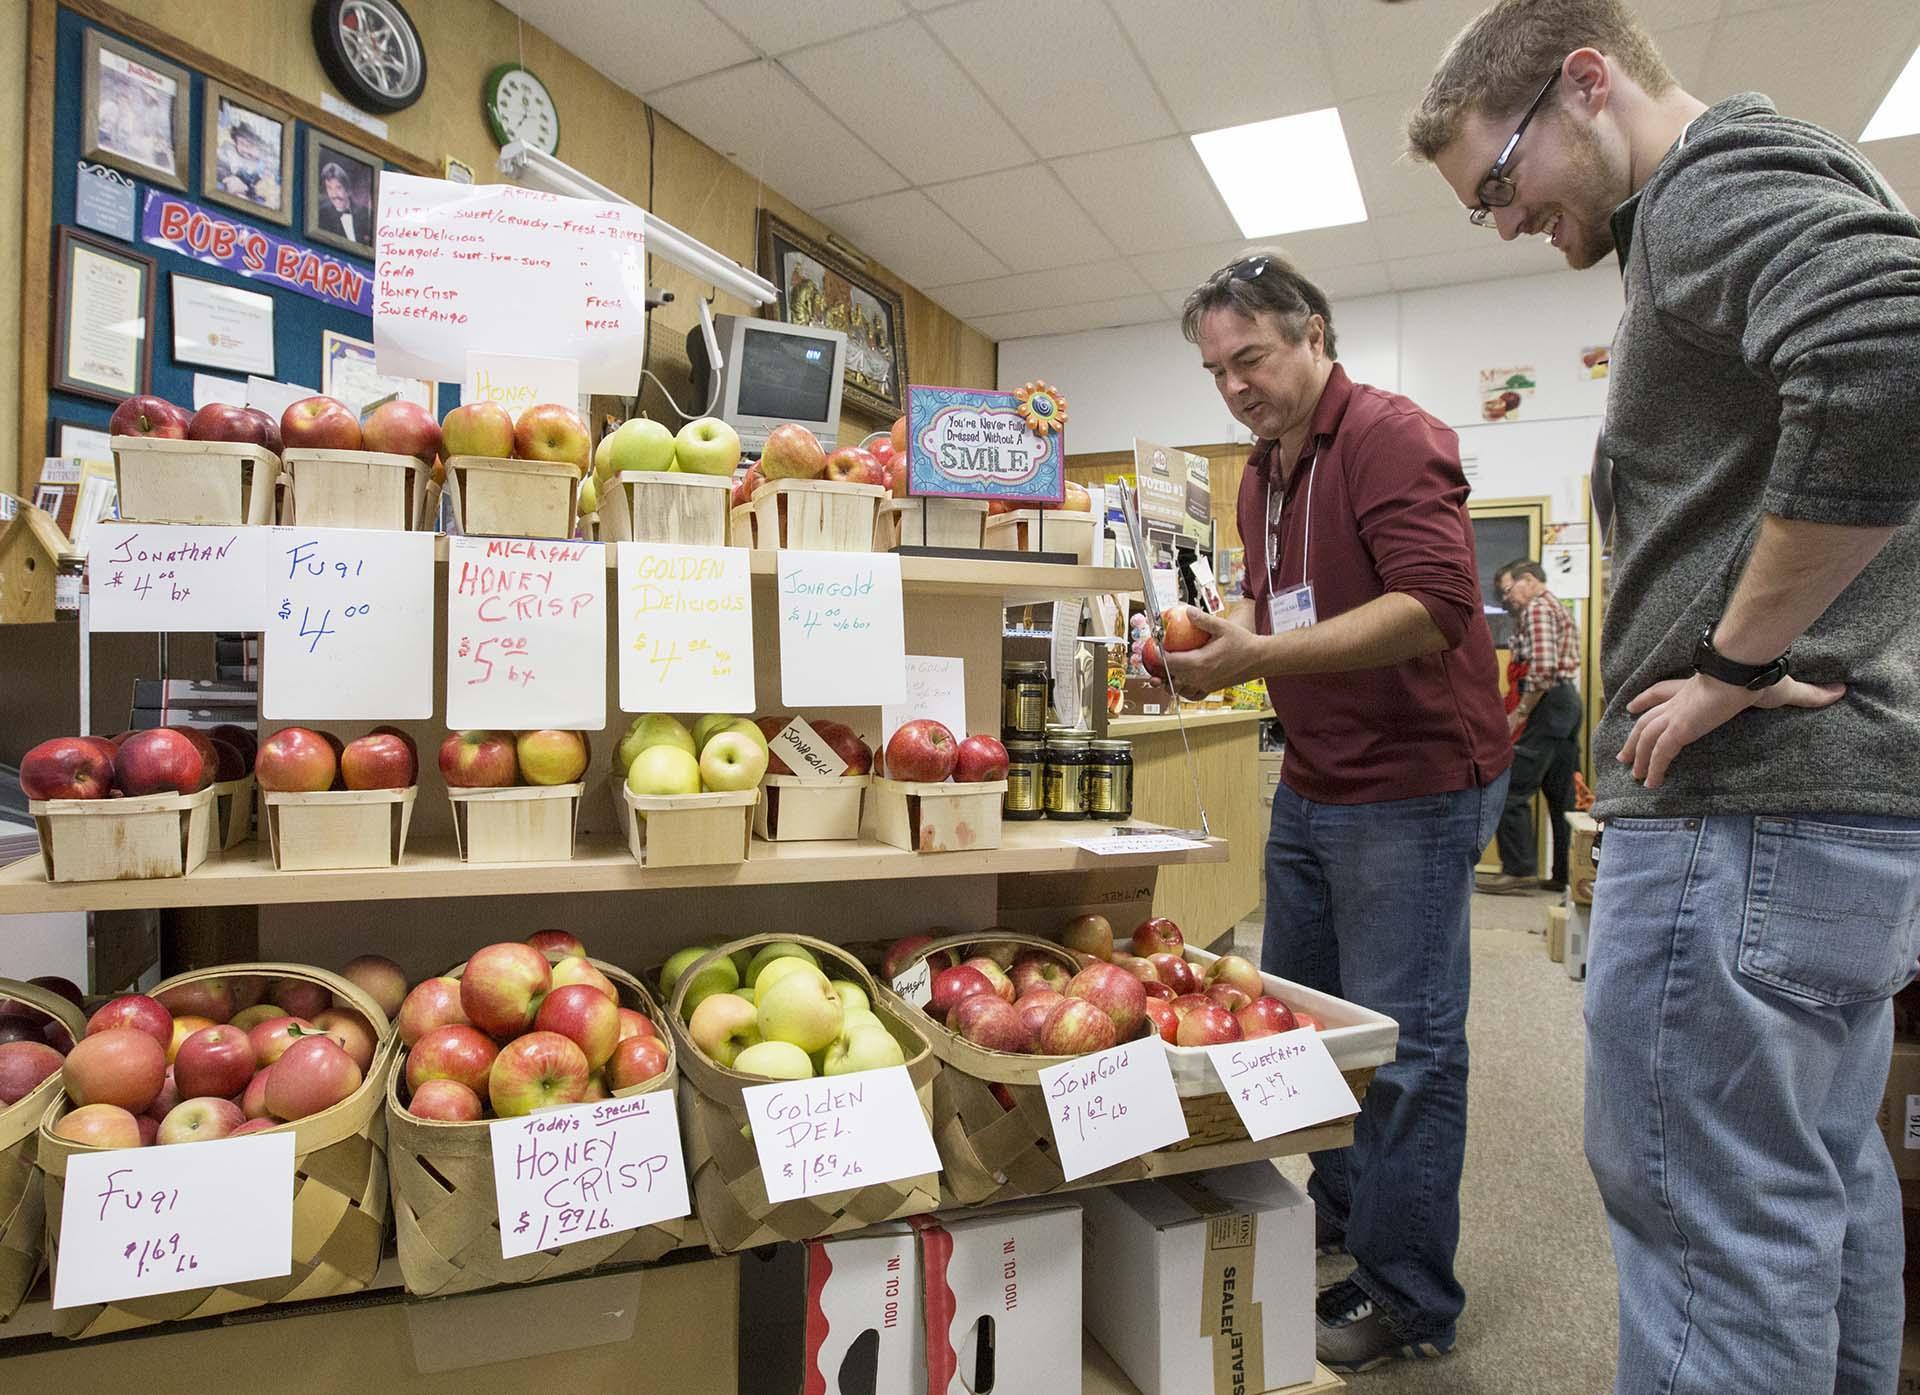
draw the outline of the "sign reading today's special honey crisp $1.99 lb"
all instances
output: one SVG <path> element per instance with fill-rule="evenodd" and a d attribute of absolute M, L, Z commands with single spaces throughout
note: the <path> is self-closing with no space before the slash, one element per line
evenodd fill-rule
<path fill-rule="evenodd" d="M 659 1090 L 494 1121 L 489 1125 L 503 1259 L 678 1218 L 691 1212 L 673 1091 Z"/>
<path fill-rule="evenodd" d="M 849 1190 L 939 1171 L 941 1164 L 910 1075 L 903 1065 L 871 1070 L 746 1087 L 742 1094 L 769 1201 L 775 1204 L 799 1198 Z"/>

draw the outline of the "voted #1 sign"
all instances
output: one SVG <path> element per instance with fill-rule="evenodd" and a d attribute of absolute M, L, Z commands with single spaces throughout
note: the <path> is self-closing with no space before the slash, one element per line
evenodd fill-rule
<path fill-rule="evenodd" d="M 268 528 L 263 587 L 270 612 L 264 623 L 260 715 L 270 720 L 399 720 L 431 717 L 434 640 L 434 535 L 423 531 Z"/>
<path fill-rule="evenodd" d="M 1247 1041 L 1223 1043 L 1205 1048 L 1214 1069 L 1252 1139 L 1257 1141 L 1356 1113 L 1359 1106 L 1324 1043 L 1313 1029 L 1301 1029 Z"/>
<path fill-rule="evenodd" d="M 659 1091 L 583 1104 L 524 1117 L 496 1120 L 489 1125 L 502 1255 L 507 1259 L 678 1218 L 691 1212 L 673 1091 Z"/>
<path fill-rule="evenodd" d="M 618 612 L 619 704 L 625 712 L 752 713 L 755 706 L 750 554 L 747 549 L 630 542 L 617 543 L 615 604 Z"/>
<path fill-rule="evenodd" d="M 184 1147 L 78 1152 L 67 1161 L 53 1306 L 62 1309 L 287 1275 L 291 1272 L 294 1140 L 290 1132 L 211 1141 Z"/>
<path fill-rule="evenodd" d="M 907 1068 L 896 1066 L 861 1072 L 746 1087 L 742 1092 L 769 1202 L 777 1203 L 937 1172 L 940 1164 L 928 1124 Z"/>
<path fill-rule="evenodd" d="M 1150 1036 L 1046 1068 L 1038 1073 L 1066 1180 L 1079 1178 L 1185 1139 L 1188 1132 L 1161 1038 Z"/>
<path fill-rule="evenodd" d="M 782 701 L 787 707 L 880 705 L 904 701 L 907 691 L 900 561 L 896 554 L 783 551 L 776 552 L 776 568 Z"/>
<path fill-rule="evenodd" d="M 605 725 L 605 569 L 603 545 L 583 542 L 453 536 L 448 541 L 446 724 L 453 729 L 525 730 L 546 728 L 598 730 Z"/>

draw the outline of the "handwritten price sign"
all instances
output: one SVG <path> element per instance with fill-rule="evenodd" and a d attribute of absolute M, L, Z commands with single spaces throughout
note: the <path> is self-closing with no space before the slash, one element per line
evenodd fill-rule
<path fill-rule="evenodd" d="M 782 551 L 776 554 L 782 700 L 787 707 L 830 706 L 872 706 L 903 701 L 907 693 L 900 563 L 897 555 Z"/>
<path fill-rule="evenodd" d="M 1256 1141 L 1356 1113 L 1359 1106 L 1322 1040 L 1312 1029 L 1302 1029 L 1248 1041 L 1226 1043 L 1205 1048 L 1213 1067 L 1252 1138 Z"/>
<path fill-rule="evenodd" d="M 266 1134 L 179 1147 L 78 1154 L 68 1159 L 53 1306 L 61 1309 L 286 1275 L 291 1271 L 294 1140 L 291 1134 Z"/>
<path fill-rule="evenodd" d="M 1185 1139 L 1188 1132 L 1161 1039 L 1154 1035 L 1074 1059 L 1038 1072 L 1065 1178 L 1072 1180 Z"/>
<path fill-rule="evenodd" d="M 434 537 L 431 533 L 351 529 L 276 528 L 266 529 L 264 580 L 270 611 L 263 626 L 261 717 L 274 720 L 389 720 L 432 716 Z"/>
<path fill-rule="evenodd" d="M 605 614 L 606 572 L 602 545 L 582 542 L 450 537 L 447 603 L 447 723 L 450 728 L 519 730 L 549 728 L 597 730 L 605 725 Z"/>
<path fill-rule="evenodd" d="M 751 713 L 755 707 L 750 555 L 746 549 L 624 542 L 617 544 L 616 572 L 619 654 L 619 702 L 623 711 Z"/>
<path fill-rule="evenodd" d="M 964 659 L 958 657 L 909 655 L 904 656 L 905 695 L 902 701 L 883 705 L 880 750 L 904 722 L 921 718 L 929 718 L 943 722 L 959 741 L 970 731 L 966 715 Z"/>
<path fill-rule="evenodd" d="M 203 632 L 258 629 L 264 605 L 259 583 L 264 554 L 264 534 L 260 528 L 101 522 L 92 530 L 88 561 L 92 627 L 99 632 Z"/>
<path fill-rule="evenodd" d="M 503 1258 L 510 1258 L 688 1215 L 691 1211 L 673 1091 L 663 1090 L 492 1122 L 490 1134 Z"/>
<path fill-rule="evenodd" d="M 769 1201 L 776 1203 L 936 1172 L 940 1161 L 907 1068 L 898 1066 L 850 1074 L 748 1087 L 742 1091 Z"/>

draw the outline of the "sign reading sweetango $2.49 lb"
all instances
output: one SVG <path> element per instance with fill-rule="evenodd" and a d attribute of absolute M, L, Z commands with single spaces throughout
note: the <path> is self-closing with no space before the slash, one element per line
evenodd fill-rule
<path fill-rule="evenodd" d="M 915 496 L 1004 499 L 1025 507 L 1060 502 L 1064 493 L 1063 434 L 1064 405 L 1051 390 L 1015 392 L 911 385 L 907 395 L 908 492 Z"/>

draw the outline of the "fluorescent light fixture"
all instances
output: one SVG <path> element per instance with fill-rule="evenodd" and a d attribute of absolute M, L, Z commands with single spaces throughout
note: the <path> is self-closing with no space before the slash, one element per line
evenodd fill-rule
<path fill-rule="evenodd" d="M 1197 134 L 1189 138 L 1244 235 L 1251 239 L 1367 221 L 1367 214 L 1338 109 L 1325 109 Z"/>
<path fill-rule="evenodd" d="M 1920 134 L 1920 48 L 1917 48 L 1860 137 L 1863 142 Z"/>

